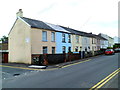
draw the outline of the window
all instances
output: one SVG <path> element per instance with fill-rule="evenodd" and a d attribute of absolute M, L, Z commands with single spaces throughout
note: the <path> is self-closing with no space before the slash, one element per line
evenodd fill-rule
<path fill-rule="evenodd" d="M 92 37 L 92 44 L 94 44 L 94 41 Z"/>
<path fill-rule="evenodd" d="M 71 43 L 71 36 L 72 35 L 68 34 L 68 43 Z"/>
<path fill-rule="evenodd" d="M 87 45 L 87 38 L 85 38 L 85 42 Z"/>
<path fill-rule="evenodd" d="M 52 54 L 55 54 L 55 47 L 52 47 Z"/>
<path fill-rule="evenodd" d="M 71 47 L 68 47 L 68 52 L 71 52 Z"/>
<path fill-rule="evenodd" d="M 62 33 L 62 42 L 65 42 L 65 35 L 66 34 Z"/>
<path fill-rule="evenodd" d="M 87 41 L 87 37 L 84 37 L 84 44 L 85 44 L 89 43 Z"/>
<path fill-rule="evenodd" d="M 62 48 L 63 53 L 67 52 L 66 51 L 66 47 L 64 45 Z"/>
<path fill-rule="evenodd" d="M 79 43 L 79 36 L 77 34 L 76 39 L 76 43 Z"/>
<path fill-rule="evenodd" d="M 78 46 L 76 46 L 75 51 L 76 52 L 78 52 Z"/>
<path fill-rule="evenodd" d="M 55 42 L 55 32 L 52 32 L 51 34 L 51 38 L 52 40 L 50 41 Z"/>
<path fill-rule="evenodd" d="M 47 41 L 47 31 L 42 31 L 42 41 Z"/>
<path fill-rule="evenodd" d="M 43 47 L 43 54 L 46 54 L 47 52 L 47 47 Z"/>

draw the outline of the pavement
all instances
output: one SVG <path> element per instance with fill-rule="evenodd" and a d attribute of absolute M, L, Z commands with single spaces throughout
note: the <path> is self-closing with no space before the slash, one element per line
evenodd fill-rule
<path fill-rule="evenodd" d="M 99 56 L 95 56 L 87 58 L 76 60 L 67 62 L 59 63 L 60 64 L 47 65 L 46 68 L 42 68 L 45 69 L 50 69 L 61 68 L 65 66 L 67 66 L 71 64 L 76 64 L 80 62 L 87 61 L 93 58 L 102 56 L 104 55 L 97 55 Z M 31 70 L 29 69 L 34 70 L 35 69 L 36 70 L 40 70 L 40 68 L 35 67 L 28 67 L 32 65 L 28 64 L 24 64 L 18 63 L 0 63 L 0 65 L 4 66 L 8 66 L 9 68 L 9 65 L 12 69 L 12 67 L 24 69 L 28 69 Z M 38 66 L 39 67 L 39 65 L 35 65 Z"/>

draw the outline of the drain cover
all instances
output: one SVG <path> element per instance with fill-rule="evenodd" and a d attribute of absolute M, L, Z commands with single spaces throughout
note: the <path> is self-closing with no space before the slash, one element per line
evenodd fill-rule
<path fill-rule="evenodd" d="M 17 76 L 21 74 L 13 74 L 13 76 Z"/>

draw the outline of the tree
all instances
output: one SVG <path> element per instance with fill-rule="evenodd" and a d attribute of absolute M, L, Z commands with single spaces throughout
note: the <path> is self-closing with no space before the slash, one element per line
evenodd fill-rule
<path fill-rule="evenodd" d="M 0 42 L 5 43 L 9 42 L 8 41 L 8 37 L 4 35 L 1 39 L 0 37 Z"/>
<path fill-rule="evenodd" d="M 113 44 L 113 48 L 120 48 L 120 44 L 115 44 L 114 46 Z"/>
<path fill-rule="evenodd" d="M 111 47 L 107 47 L 107 49 L 114 49 Z"/>

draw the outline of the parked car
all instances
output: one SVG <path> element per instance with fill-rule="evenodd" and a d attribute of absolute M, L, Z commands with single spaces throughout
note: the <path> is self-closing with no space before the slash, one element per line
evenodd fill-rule
<path fill-rule="evenodd" d="M 120 52 L 120 48 L 117 48 L 113 50 L 116 52 Z"/>
<path fill-rule="evenodd" d="M 115 54 L 114 50 L 112 49 L 108 49 L 105 51 L 105 55 L 110 55 Z"/>

